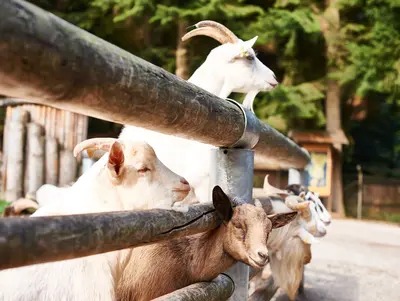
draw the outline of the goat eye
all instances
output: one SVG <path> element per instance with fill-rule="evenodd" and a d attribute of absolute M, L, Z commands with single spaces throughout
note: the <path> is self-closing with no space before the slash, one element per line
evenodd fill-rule
<path fill-rule="evenodd" d="M 250 61 L 253 61 L 254 60 L 254 56 L 253 55 L 250 55 L 246 56 L 246 59 Z"/>
<path fill-rule="evenodd" d="M 150 169 L 146 167 L 139 169 L 138 172 L 139 173 L 143 174 L 149 171 L 150 171 Z"/>

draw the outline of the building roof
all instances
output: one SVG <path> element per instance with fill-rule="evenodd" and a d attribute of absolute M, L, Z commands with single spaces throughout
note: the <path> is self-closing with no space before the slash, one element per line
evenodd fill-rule
<path fill-rule="evenodd" d="M 288 134 L 289 137 L 293 139 L 297 143 L 308 143 L 313 142 L 311 143 L 330 144 L 350 144 L 346 136 L 342 130 L 336 130 L 335 132 L 321 131 L 311 131 L 291 130 Z"/>

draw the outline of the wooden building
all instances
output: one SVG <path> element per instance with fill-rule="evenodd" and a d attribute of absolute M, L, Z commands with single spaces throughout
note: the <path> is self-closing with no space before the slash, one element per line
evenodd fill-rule
<path fill-rule="evenodd" d="M 306 149 L 310 153 L 311 159 L 310 164 L 306 167 L 303 178 L 303 183 L 313 191 L 318 192 L 325 201 L 324 203 L 329 211 L 341 216 L 345 216 L 344 208 L 343 191 L 342 166 L 341 157 L 342 145 L 350 143 L 342 130 L 333 133 L 328 131 L 307 131 L 291 130 L 288 135 L 291 138 L 298 144 Z"/>

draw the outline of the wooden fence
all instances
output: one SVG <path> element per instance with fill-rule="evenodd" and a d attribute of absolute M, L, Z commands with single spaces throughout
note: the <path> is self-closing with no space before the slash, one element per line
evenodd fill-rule
<path fill-rule="evenodd" d="M 363 178 L 361 190 L 361 217 L 369 219 L 380 219 L 400 223 L 400 180 L 384 177 L 364 175 Z M 344 188 L 344 198 L 346 210 L 346 215 L 356 217 L 357 215 L 357 203 L 359 198 L 358 193 L 359 189 L 357 175 L 344 175 L 344 180 L 346 184 Z"/>
<path fill-rule="evenodd" d="M 249 111 L 234 102 L 221 99 L 171 74 L 28 3 L 16 0 L 2 0 L 0 4 L 0 94 L 21 98 L 30 102 L 54 107 L 114 122 L 139 126 L 163 133 L 170 134 L 218 146 L 213 154 L 215 159 L 211 172 L 213 184 L 218 184 L 229 194 L 237 196 L 251 203 L 254 164 L 261 169 L 303 169 L 310 160 L 308 153 L 277 131 L 259 120 Z M 151 210 L 144 212 L 121 212 L 21 219 L 13 218 L 0 220 L 0 269 L 79 257 L 152 243 L 162 240 L 206 231 L 214 228 L 219 224 L 212 205 L 192 206 L 187 214 L 166 210 Z M 159 300 L 216 300 L 227 299 L 232 294 L 231 300 L 248 300 L 249 266 L 239 263 L 226 272 L 235 281 L 235 292 L 231 278 L 222 275 L 210 283 L 195 284 L 171 294 Z M 93 236 L 94 229 L 102 229 Z"/>
<path fill-rule="evenodd" d="M 3 149 L 1 177 L 1 189 L 5 200 L 12 202 L 22 197 L 34 197 L 38 188 L 44 184 L 51 184 L 61 186 L 65 186 L 76 180 L 79 170 L 80 159 L 75 159 L 72 152 L 75 145 L 87 138 L 88 120 L 87 116 L 46 106 L 34 104 L 29 104 L 21 100 L 5 98 L 0 100 L 0 106 L 7 106 L 3 137 Z"/>

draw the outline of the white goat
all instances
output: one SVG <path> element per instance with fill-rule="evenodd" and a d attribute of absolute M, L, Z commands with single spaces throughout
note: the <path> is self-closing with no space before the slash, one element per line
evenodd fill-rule
<path fill-rule="evenodd" d="M 222 44 L 211 51 L 203 64 L 193 74 L 188 81 L 224 99 L 234 92 L 248 93 L 244 102 L 245 107 L 252 107 L 252 100 L 259 91 L 268 91 L 272 89 L 278 84 L 272 71 L 258 60 L 252 48 L 257 37 L 247 41 L 243 41 L 223 25 L 212 21 L 203 21 L 196 24 L 197 28 L 189 32 L 181 39 L 186 40 L 194 36 L 204 35 L 214 38 Z M 194 188 L 198 200 L 202 203 L 210 201 L 210 180 L 209 171 L 211 167 L 210 160 L 210 151 L 214 146 L 174 136 L 167 135 L 133 126 L 125 126 L 120 135 L 120 139 L 128 139 L 134 137 L 148 142 L 155 150 L 158 156 L 170 169 L 186 178 Z"/>
<path fill-rule="evenodd" d="M 110 152 L 93 165 L 87 173 L 83 174 L 73 186 L 66 190 L 62 200 L 50 203 L 38 209 L 33 216 L 58 215 L 125 210 L 154 208 L 169 208 L 175 203 L 182 201 L 189 193 L 190 187 L 185 179 L 172 172 L 157 158 L 153 149 L 147 143 L 134 141 L 118 141 L 114 139 L 92 139 L 80 143 L 75 149 L 75 155 L 84 149 L 102 149 Z M 124 260 L 129 253 L 129 249 L 75 259 L 50 263 L 41 264 L 6 270 L 0 272 L 0 301 L 17 301 L 84 300 L 90 300 L 107 301 L 114 300 L 115 286 L 122 274 L 122 266 L 127 263 Z"/>
<path fill-rule="evenodd" d="M 299 215 L 296 217 L 295 221 L 282 228 L 272 231 L 267 246 L 269 251 L 270 265 L 275 284 L 284 290 L 291 300 L 294 300 L 300 285 L 303 275 L 304 265 L 311 261 L 311 252 L 310 245 L 317 242 L 316 237 L 323 237 L 326 233 L 325 225 L 321 220 L 315 204 L 313 200 L 305 201 L 306 197 L 305 190 L 298 185 L 290 185 L 284 190 L 277 189 L 268 183 L 268 174 L 264 180 L 264 191 L 268 198 L 259 198 L 265 206 L 269 206 L 270 210 L 268 213 L 280 213 L 285 212 L 298 211 Z M 285 201 L 279 198 L 274 198 L 273 195 L 280 195 L 284 197 Z M 325 208 L 321 202 L 321 213 Z M 326 222 L 330 221 L 325 213 Z"/>

